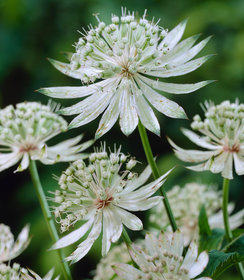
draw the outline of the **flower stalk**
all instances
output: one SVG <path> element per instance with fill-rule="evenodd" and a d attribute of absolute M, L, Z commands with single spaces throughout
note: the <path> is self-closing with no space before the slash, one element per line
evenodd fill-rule
<path fill-rule="evenodd" d="M 223 178 L 223 206 L 222 204 L 223 216 L 224 224 L 225 228 L 226 238 L 228 241 L 229 242 L 233 239 L 233 235 L 230 227 L 228 213 L 228 209 L 229 191 L 229 183 L 230 183 L 229 179 L 225 178 Z M 244 280 L 244 271 L 243 267 L 241 263 L 238 263 L 237 266 L 237 270 L 239 271 L 240 275 L 240 279 Z"/>
<path fill-rule="evenodd" d="M 160 176 L 156 163 L 154 159 L 149 141 L 145 127 L 143 126 L 141 122 L 139 122 L 138 126 L 139 132 L 144 150 L 147 160 L 152 169 L 152 173 L 155 179 L 159 178 Z M 175 232 L 177 229 L 177 225 L 168 199 L 167 196 L 166 192 L 163 186 L 160 188 L 160 192 L 163 197 L 164 197 L 163 201 L 169 220 L 173 231 Z"/>
<path fill-rule="evenodd" d="M 31 175 L 32 181 L 34 185 L 40 204 L 48 229 L 48 230 L 53 242 L 56 242 L 59 238 L 50 210 L 42 187 L 37 169 L 35 161 L 31 160 L 30 161 L 29 170 Z M 68 264 L 64 260 L 65 257 L 63 251 L 59 249 L 57 252 L 58 256 L 60 260 L 60 263 L 64 277 L 67 280 L 71 280 L 72 278 L 70 270 Z"/>

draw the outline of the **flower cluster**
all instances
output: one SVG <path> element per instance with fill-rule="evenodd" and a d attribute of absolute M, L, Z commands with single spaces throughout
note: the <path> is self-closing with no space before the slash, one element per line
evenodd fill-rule
<path fill-rule="evenodd" d="M 122 234 L 123 224 L 133 230 L 142 230 L 142 221 L 128 211 L 143 211 L 151 208 L 157 205 L 162 198 L 158 196 L 151 197 L 162 185 L 170 171 L 160 177 L 156 180 L 142 187 L 150 176 L 151 172 L 150 166 L 146 168 L 139 177 L 130 170 L 136 165 L 136 159 L 130 159 L 118 150 L 109 154 L 102 148 L 100 152 L 96 152 L 90 155 L 87 166 L 82 160 L 75 161 L 62 175 L 59 181 L 60 189 L 56 191 L 54 201 L 59 205 L 54 208 L 55 218 L 61 225 L 61 231 L 66 231 L 78 221 L 86 221 L 81 227 L 62 238 L 52 247 L 55 249 L 65 247 L 75 242 L 85 235 L 89 231 L 90 231 L 87 237 L 67 259 L 76 262 L 85 256 L 102 231 L 102 256 L 106 255 L 110 248 L 112 242 L 116 242 Z M 126 165 L 126 170 L 121 172 L 122 165 Z"/>
<path fill-rule="evenodd" d="M 101 259 L 96 268 L 95 275 L 93 279 L 94 280 L 99 280 L 116 279 L 118 280 L 118 276 L 117 278 L 113 269 L 112 270 L 112 266 L 116 263 L 129 263 L 131 262 L 131 258 L 128 252 L 128 250 L 124 242 L 121 244 L 116 246 L 111 249 L 105 257 Z"/>
<path fill-rule="evenodd" d="M 58 161 L 70 161 L 75 160 L 81 157 L 80 152 L 91 145 L 94 141 L 88 141 L 83 144 L 77 145 L 81 138 L 80 136 L 60 143 L 49 148 L 46 144 L 47 141 L 62 132 L 67 130 L 67 123 L 64 119 L 53 112 L 50 105 L 45 106 L 35 102 L 24 102 L 16 105 L 16 108 L 10 105 L 0 111 L 0 171 L 4 170 L 14 165 L 21 160 L 21 162 L 16 171 L 21 171 L 25 169 L 29 166 L 29 159 L 38 160 L 45 164 L 52 164 Z"/>
<path fill-rule="evenodd" d="M 208 254 L 203 251 L 198 257 L 198 249 L 196 243 L 192 242 L 189 247 L 185 257 L 182 256 L 184 247 L 183 238 L 182 234 L 178 231 L 169 236 L 165 233 L 160 234 L 159 238 L 155 235 L 150 233 L 146 235 L 145 242 L 145 249 L 132 245 L 130 252 L 130 254 L 134 261 L 138 266 L 138 268 L 128 264 L 116 264 L 114 268 L 120 279 L 127 280 L 143 279 L 158 280 L 170 279 L 171 280 L 189 280 L 194 278 L 200 274 L 205 268 L 208 262 Z M 202 277 L 196 279 L 206 280 L 211 278 Z"/>
<path fill-rule="evenodd" d="M 205 56 L 192 60 L 203 48 L 210 38 L 208 38 L 194 45 L 199 36 L 193 36 L 180 42 L 186 26 L 186 21 L 182 22 L 169 32 L 158 25 L 158 22 L 146 20 L 146 10 L 142 18 L 137 19 L 133 13 L 126 13 L 125 9 L 120 17 L 113 15 L 111 24 L 107 25 L 97 17 L 98 24 L 96 28 L 91 27 L 75 45 L 75 52 L 70 57 L 70 62 L 66 63 L 50 60 L 57 69 L 68 76 L 79 79 L 85 84 L 93 83 L 80 87 L 56 87 L 39 89 L 40 92 L 55 98 L 88 98 L 60 111 L 64 115 L 79 115 L 71 122 L 70 127 L 78 127 L 90 122 L 96 118 L 105 110 L 96 133 L 96 137 L 100 137 L 112 128 L 118 118 L 122 132 L 126 135 L 131 134 L 138 124 L 139 119 L 146 128 L 156 134 L 160 136 L 160 127 L 151 105 L 160 112 L 172 118 L 187 118 L 184 110 L 176 103 L 166 98 L 158 91 L 176 94 L 184 94 L 192 92 L 208 84 L 209 81 L 200 82 L 195 84 L 178 84 L 162 82 L 158 79 L 184 75 L 193 71 L 201 66 L 210 56 Z"/>
<path fill-rule="evenodd" d="M 206 103 L 205 119 L 201 121 L 201 117 L 198 115 L 195 116 L 191 125 L 193 129 L 201 133 L 202 137 L 189 130 L 185 129 L 183 131 L 184 135 L 188 137 L 192 142 L 199 146 L 208 150 L 209 151 L 185 150 L 177 146 L 170 139 L 170 142 L 174 148 L 177 156 L 182 160 L 188 162 L 197 163 L 201 162 L 200 164 L 188 167 L 190 169 L 197 171 L 209 170 L 214 173 L 221 173 L 224 178 L 233 179 L 233 160 L 236 173 L 239 175 L 244 175 L 244 104 L 239 104 L 239 102 L 231 103 L 229 101 L 225 101 L 218 105 L 214 105 L 213 103 Z"/>
<path fill-rule="evenodd" d="M 222 210 L 220 210 L 222 205 L 222 192 L 217 191 L 216 187 L 197 183 L 189 183 L 183 186 L 185 187 L 175 186 L 167 192 L 169 201 L 172 207 L 172 210 L 178 226 L 184 236 L 184 244 L 187 245 L 194 239 L 198 239 L 198 219 L 202 205 L 204 205 L 208 216 L 208 221 L 211 228 L 224 228 Z M 164 228 L 168 231 L 171 231 L 171 228 L 168 224 L 168 218 L 165 212 L 163 204 L 160 203 L 150 211 L 150 220 L 152 228 L 158 230 Z M 237 228 L 244 223 L 244 209 L 229 217 L 229 220 L 231 229 Z M 228 205 L 229 214 L 231 214 L 234 209 L 233 203 Z"/>
<path fill-rule="evenodd" d="M 54 269 L 52 269 L 42 278 L 37 274 L 33 271 L 29 269 L 27 270 L 29 271 L 22 272 L 22 276 L 23 280 L 51 280 L 53 279 Z M 53 280 L 59 280 L 59 276 L 58 276 Z"/>
<path fill-rule="evenodd" d="M 12 266 L 4 264 L 5 263 L 0 263 L 0 280 L 24 280 L 24 278 L 22 278 L 22 273 L 27 273 L 27 270 L 20 267 L 20 265 L 16 263 L 15 262 Z"/>

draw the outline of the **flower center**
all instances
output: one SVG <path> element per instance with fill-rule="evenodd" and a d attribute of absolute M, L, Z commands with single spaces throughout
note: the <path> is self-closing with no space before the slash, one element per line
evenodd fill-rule
<path fill-rule="evenodd" d="M 229 147 L 228 145 L 224 145 L 223 148 L 223 150 L 224 152 L 237 153 L 240 151 L 240 145 L 238 144 L 234 144 L 233 146 Z"/>
<path fill-rule="evenodd" d="M 20 146 L 19 152 L 22 153 L 28 152 L 32 151 L 37 150 L 37 146 L 33 144 L 29 143 L 27 144 L 26 144 L 21 147 Z"/>
<path fill-rule="evenodd" d="M 97 207 L 98 211 L 100 209 L 102 209 L 108 205 L 113 201 L 113 197 L 108 193 L 108 189 L 106 189 L 105 192 L 104 192 L 97 197 L 98 198 L 94 201 L 94 205 Z"/>

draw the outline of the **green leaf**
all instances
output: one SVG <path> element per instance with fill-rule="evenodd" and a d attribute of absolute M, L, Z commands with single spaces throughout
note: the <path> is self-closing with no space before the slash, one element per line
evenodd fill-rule
<path fill-rule="evenodd" d="M 223 251 L 228 253 L 229 252 L 237 252 L 240 256 L 244 257 L 244 234 L 241 235 L 235 239 L 224 248 Z"/>
<path fill-rule="evenodd" d="M 210 228 L 208 221 L 208 218 L 206 212 L 205 207 L 203 204 L 202 207 L 201 206 L 198 222 L 199 226 L 199 230 L 200 236 L 202 235 L 206 235 L 209 236 L 213 233 L 212 232 Z"/>
<path fill-rule="evenodd" d="M 244 261 L 244 256 L 242 256 L 236 252 L 232 252 L 226 253 L 220 251 L 214 250 L 210 252 L 209 253 L 209 261 L 207 267 L 199 277 L 209 276 L 213 279 L 215 279 L 220 276 L 223 272 L 236 263 Z"/>
<path fill-rule="evenodd" d="M 204 251 L 208 251 L 208 252 L 215 249 L 220 250 L 221 248 L 221 246 L 225 236 L 225 231 L 222 229 L 213 229 L 211 235 L 209 236 L 205 234 L 200 236 L 199 245 L 199 250 L 200 252 Z"/>

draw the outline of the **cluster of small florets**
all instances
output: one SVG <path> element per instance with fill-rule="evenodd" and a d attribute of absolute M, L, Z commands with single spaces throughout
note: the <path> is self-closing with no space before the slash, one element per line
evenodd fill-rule
<path fill-rule="evenodd" d="M 81 77 L 81 81 L 85 83 L 93 82 L 97 79 L 112 77 L 117 74 L 128 76 L 132 75 L 139 70 L 143 72 L 144 66 L 149 63 L 152 65 L 156 66 L 160 65 L 160 61 L 156 59 L 159 57 L 159 53 L 163 54 L 167 54 L 167 45 L 165 44 L 158 49 L 151 53 L 151 49 L 156 48 L 160 42 L 166 35 L 167 31 L 157 25 L 157 23 L 151 22 L 146 19 L 146 10 L 143 17 L 139 20 L 135 19 L 134 12 L 130 14 L 123 10 L 121 18 L 112 14 L 112 24 L 107 25 L 96 16 L 98 21 L 98 26 L 94 29 L 91 25 L 89 31 L 85 32 L 84 37 L 79 39 L 79 40 L 76 44 L 76 53 L 74 53 L 71 59 L 71 66 L 72 70 L 82 70 Z M 86 67 L 92 67 L 92 69 L 83 69 L 84 65 Z"/>
<path fill-rule="evenodd" d="M 0 111 L 0 140 L 3 145 L 10 145 L 19 146 L 19 147 L 23 153 L 25 148 L 27 152 L 36 148 L 35 145 L 41 141 L 44 141 L 67 129 L 67 123 L 63 118 L 52 112 L 50 106 L 42 105 L 36 102 L 24 102 L 16 105 L 16 110 L 12 105 L 8 106 Z"/>
<path fill-rule="evenodd" d="M 210 186 L 202 184 L 194 183 L 189 183 L 182 187 L 178 186 L 174 186 L 171 190 L 167 192 L 170 203 L 179 227 L 184 235 L 186 246 L 190 242 L 193 237 L 197 239 L 198 233 L 198 219 L 201 207 L 205 204 L 206 211 L 208 216 L 210 217 L 216 213 L 221 207 L 221 192 L 219 192 L 215 186 Z M 155 207 L 151 210 L 150 219 L 151 224 L 153 228 L 159 229 L 164 228 L 170 229 L 169 222 L 162 203 Z"/>
<path fill-rule="evenodd" d="M 131 258 L 128 252 L 128 250 L 124 242 L 121 244 L 112 248 L 106 256 L 100 260 L 99 264 L 97 266 L 95 274 L 93 280 L 101 280 L 114 279 L 118 279 L 118 277 L 115 273 L 111 266 L 116 263 L 127 263 L 131 262 Z"/>
<path fill-rule="evenodd" d="M 21 277 L 21 273 L 23 272 L 27 273 L 27 270 L 20 267 L 20 265 L 16 263 L 13 264 L 12 267 L 8 265 L 6 265 L 2 263 L 1 265 L 0 263 L 0 280 L 19 280 L 24 279 Z"/>
<path fill-rule="evenodd" d="M 205 113 L 205 118 L 203 122 L 198 114 L 195 116 L 191 125 L 192 129 L 203 132 L 208 131 L 212 132 L 214 134 L 212 138 L 216 142 L 215 135 L 219 139 L 228 138 L 229 143 L 225 143 L 234 149 L 236 147 L 232 146 L 240 144 L 236 142 L 238 138 L 240 142 L 244 141 L 244 127 L 243 123 L 244 117 L 244 104 L 239 104 L 238 102 L 234 103 L 230 103 L 229 101 L 225 101 L 220 104 L 215 106 L 213 103 L 207 103 L 206 106 L 207 109 Z"/>
<path fill-rule="evenodd" d="M 54 201 L 60 205 L 55 208 L 54 212 L 56 219 L 61 225 L 61 232 L 64 232 L 68 230 L 70 226 L 74 225 L 77 221 L 85 219 L 86 216 L 93 206 L 98 210 L 103 208 L 116 199 L 113 196 L 114 192 L 118 192 L 122 191 L 126 181 L 133 178 L 138 175 L 129 171 L 136 165 L 136 161 L 133 159 L 127 159 L 128 157 L 118 151 L 114 153 L 112 153 L 108 156 L 107 152 L 100 152 L 92 153 L 89 158 L 89 163 L 87 166 L 83 160 L 78 160 L 71 164 L 71 165 L 61 176 L 59 180 L 60 190 L 56 190 Z M 123 164 L 126 164 L 126 171 L 123 172 L 118 183 L 116 190 L 110 190 L 110 186 L 115 178 L 114 174 L 118 174 L 120 169 Z"/>

